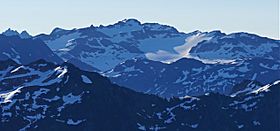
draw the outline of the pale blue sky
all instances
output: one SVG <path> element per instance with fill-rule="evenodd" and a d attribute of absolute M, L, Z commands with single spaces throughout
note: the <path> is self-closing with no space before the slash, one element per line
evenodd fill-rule
<path fill-rule="evenodd" d="M 227 33 L 243 31 L 279 39 L 279 0 L 142 0 L 140 1 L 126 0 L 52 0 L 0 0 L 0 33 L 9 28 L 15 29 L 19 31 L 26 30 L 32 34 L 46 33 L 50 33 L 53 28 L 60 27 L 68 29 L 84 27 L 91 25 L 98 25 L 102 24 L 104 25 L 111 24 L 126 18 L 135 18 L 143 22 L 156 22 L 175 26 L 179 31 L 190 32 L 195 30 L 208 31 L 219 29 Z"/>

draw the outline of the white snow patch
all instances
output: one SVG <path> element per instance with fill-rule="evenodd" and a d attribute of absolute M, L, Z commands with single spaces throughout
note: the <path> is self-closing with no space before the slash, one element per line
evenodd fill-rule
<path fill-rule="evenodd" d="M 197 34 L 189 37 L 185 40 L 185 44 L 181 46 L 178 46 L 174 48 L 178 53 L 182 55 L 182 57 L 185 57 L 190 58 L 191 56 L 190 57 L 190 52 L 193 47 L 197 46 L 197 44 L 205 40 L 209 40 L 213 37 L 207 37 L 205 33 L 199 33 Z"/>
<path fill-rule="evenodd" d="M 280 83 L 280 80 L 275 81 L 273 84 L 269 84 L 259 88 L 251 92 L 252 93 L 258 94 L 258 93 L 262 92 L 266 91 L 265 92 L 269 91 L 269 88 L 272 86 Z"/>
<path fill-rule="evenodd" d="M 193 124 L 189 126 L 192 128 L 197 128 L 199 124 Z"/>
<path fill-rule="evenodd" d="M 54 51 L 60 49 L 65 48 L 67 43 L 68 43 L 68 41 L 73 39 L 74 38 L 79 38 L 81 34 L 82 33 L 74 32 L 76 33 L 67 34 L 69 35 L 64 35 L 54 40 L 43 41 L 50 47 L 48 48 L 52 49 Z"/>
<path fill-rule="evenodd" d="M 253 120 L 253 124 L 256 126 L 261 125 L 261 123 L 260 122 L 255 120 L 254 122 Z"/>
<path fill-rule="evenodd" d="M 90 84 L 92 84 L 92 82 L 87 76 L 83 75 L 81 76 L 83 81 L 84 82 Z"/>
<path fill-rule="evenodd" d="M 1 97 L 0 101 L 1 99 L 0 103 L 3 103 L 12 102 L 12 98 L 13 98 L 15 94 L 22 92 L 20 90 L 24 87 L 18 87 L 20 88 L 15 89 L 17 90 L 11 91 L 7 93 L 0 94 L 0 99 Z M 4 99 L 3 101 L 1 100 Z"/>
<path fill-rule="evenodd" d="M 240 129 L 244 127 L 244 125 L 238 125 L 236 126 Z"/>
<path fill-rule="evenodd" d="M 141 125 L 142 124 L 137 123 L 138 127 L 139 130 L 146 131 L 146 130 L 145 126 Z"/>
<path fill-rule="evenodd" d="M 63 75 L 67 73 L 67 68 L 65 68 L 58 66 L 60 67 L 55 68 L 55 72 L 56 70 L 59 74 L 57 78 L 61 78 Z"/>
<path fill-rule="evenodd" d="M 66 105 L 73 104 L 77 102 L 80 103 L 81 101 L 81 95 L 75 96 L 71 93 L 67 95 L 62 97 L 63 101 L 64 101 L 63 105 L 57 108 L 59 112 L 63 109 L 64 109 Z"/>
<path fill-rule="evenodd" d="M 77 125 L 84 121 L 86 120 L 79 120 L 75 121 L 72 119 L 68 119 L 67 122 L 68 125 Z"/>
<path fill-rule="evenodd" d="M 17 71 L 24 66 L 20 66 L 15 69 L 10 72 L 13 73 Z"/>
<path fill-rule="evenodd" d="M 81 96 L 75 96 L 71 93 L 66 96 L 63 96 L 63 100 L 65 103 L 66 104 L 75 104 L 73 103 L 81 101 Z"/>

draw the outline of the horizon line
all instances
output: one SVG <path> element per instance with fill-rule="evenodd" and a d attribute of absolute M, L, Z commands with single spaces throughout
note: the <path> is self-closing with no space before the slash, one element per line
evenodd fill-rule
<path fill-rule="evenodd" d="M 162 22 L 147 22 L 149 21 L 143 22 L 141 21 L 136 18 L 132 18 L 134 17 L 130 18 L 126 18 L 121 20 L 119 20 L 116 22 L 110 22 L 106 24 L 96 24 L 96 25 L 92 23 L 87 25 L 76 27 L 62 27 L 58 25 L 53 27 L 53 28 L 48 31 L 41 31 L 36 33 L 32 33 L 26 29 L 27 28 L 21 30 L 10 27 L 7 28 L 1 31 L 1 34 L 10 29 L 19 33 L 26 31 L 29 34 L 34 37 L 34 36 L 43 35 L 41 34 L 49 35 L 57 28 L 70 31 L 73 30 L 77 30 L 85 28 L 88 28 L 92 26 L 98 28 L 102 26 L 106 27 L 114 25 L 120 22 L 123 22 L 129 20 L 135 20 L 139 22 L 140 22 L 141 25 L 146 24 L 154 24 L 154 23 L 166 26 L 169 26 L 174 28 L 179 32 L 187 34 L 190 33 L 197 31 L 199 31 L 203 33 L 208 32 L 219 31 L 226 34 L 227 35 L 238 33 L 246 33 L 261 36 L 259 37 L 264 37 L 276 40 L 280 40 L 280 36 L 278 31 L 278 37 L 269 36 L 260 34 L 260 33 L 248 31 L 241 30 L 231 31 L 225 31 L 221 29 L 217 29 L 205 30 L 198 29 L 187 31 L 181 30 L 179 29 L 175 26 L 174 25 Z"/>

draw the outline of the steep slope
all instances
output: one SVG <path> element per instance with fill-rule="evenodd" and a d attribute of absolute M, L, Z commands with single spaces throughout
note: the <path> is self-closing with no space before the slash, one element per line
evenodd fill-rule
<path fill-rule="evenodd" d="M 66 63 L 60 66 L 54 66 L 53 64 L 39 61 L 24 67 L 39 71 L 46 75 L 40 76 L 40 79 L 44 79 L 42 83 L 31 81 L 24 82 L 24 84 L 19 85 L 14 89 L 8 92 L 6 91 L 0 95 L 2 97 L 0 109 L 2 115 L 0 117 L 1 120 L 0 129 L 12 130 L 25 129 L 47 130 L 52 129 L 56 130 L 63 129 L 76 129 L 99 130 L 118 129 L 122 130 L 129 129 L 137 129 L 136 121 L 139 119 L 135 113 L 145 105 L 150 105 L 153 103 L 166 103 L 166 101 L 154 96 L 143 95 L 124 88 L 111 84 L 109 80 L 95 73 L 90 73 L 82 71 L 71 65 Z M 19 80 L 23 78 L 15 74 L 14 76 Z M 10 126 L 14 123 L 17 123 L 17 126 Z M 30 73 L 26 73 L 27 76 Z M 122 123 L 126 121 L 126 124 Z M 41 66 L 43 64 L 46 66 Z M 139 97 L 143 99 L 138 99 Z"/>
<path fill-rule="evenodd" d="M 227 95 L 230 95 L 234 86 L 239 83 L 246 80 L 255 80 L 260 82 L 263 84 L 267 84 L 279 79 L 280 79 L 280 65 L 279 61 L 269 59 L 257 58 L 239 61 L 234 62 L 226 64 L 205 64 L 200 61 L 193 59 L 184 58 L 177 61 L 171 64 L 166 64 L 145 59 L 139 59 L 129 60 L 116 66 L 114 69 L 103 74 L 109 77 L 113 82 L 122 86 L 125 86 L 137 91 L 153 94 L 159 95 L 163 97 L 171 97 L 175 96 L 180 97 L 187 95 L 195 96 L 202 95 L 209 92 L 215 92 Z"/>
<path fill-rule="evenodd" d="M 0 35 L 0 60 L 4 60 L 11 59 L 19 63 L 26 64 L 37 60 L 42 59 L 46 60 L 50 62 L 59 63 L 64 62 L 55 54 L 40 40 L 26 39 L 22 39 L 18 36 L 10 36 Z"/>
<path fill-rule="evenodd" d="M 0 92 L 0 117 L 1 121 L 0 130 L 92 130 L 154 130 L 196 130 L 203 131 L 211 129 L 212 130 L 279 130 L 279 98 L 280 88 L 279 81 L 273 83 L 259 88 L 245 95 L 232 97 L 216 94 L 205 95 L 197 98 L 193 97 L 187 97 L 179 99 L 173 99 L 167 100 L 151 95 L 147 95 L 135 92 L 126 88 L 111 84 L 109 80 L 95 73 L 82 71 L 70 64 L 55 65 L 42 61 L 38 61 L 28 65 L 24 65 L 26 68 L 49 72 L 45 70 L 53 71 L 59 69 L 62 71 L 53 72 L 53 75 L 45 75 L 42 79 L 46 80 L 48 84 L 26 84 L 34 82 L 27 82 L 8 92 Z M 11 61 L 5 61 L 5 66 L 0 67 L 2 70 L 10 65 L 17 66 L 24 66 L 22 65 L 16 65 Z M 11 75 L 19 77 L 17 73 Z M 52 84 L 48 81 L 54 81 Z"/>

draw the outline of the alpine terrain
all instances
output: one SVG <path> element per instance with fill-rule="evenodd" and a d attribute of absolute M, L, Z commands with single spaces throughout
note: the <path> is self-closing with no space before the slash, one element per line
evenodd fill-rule
<path fill-rule="evenodd" d="M 280 131 L 280 40 L 273 39 L 244 32 L 239 32 L 228 34 L 218 30 L 208 32 L 194 31 L 189 33 L 181 32 L 174 27 L 157 23 L 143 23 L 135 19 L 126 19 L 113 24 L 71 29 L 56 28 L 49 34 L 40 34 L 33 36 L 26 31 L 20 33 L 15 30 L 9 29 L 0 35 L 0 131 L 16 131 L 35 130 L 44 131 L 55 130 L 114 131 L 132 131 L 136 130 L 151 131 L 246 131 L 250 130 L 263 131 Z"/>

